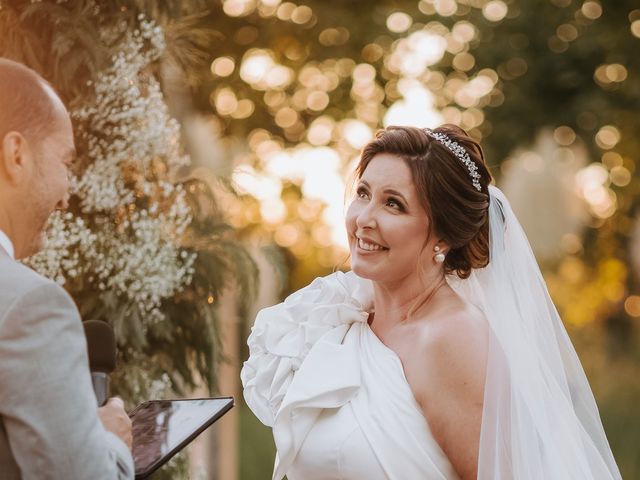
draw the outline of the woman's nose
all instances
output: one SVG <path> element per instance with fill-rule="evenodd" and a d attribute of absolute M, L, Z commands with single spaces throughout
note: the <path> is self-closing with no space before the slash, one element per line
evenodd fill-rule
<path fill-rule="evenodd" d="M 374 228 L 377 226 L 376 217 L 376 211 L 374 206 L 370 203 L 362 209 L 357 216 L 356 221 L 356 225 L 360 228 Z"/>

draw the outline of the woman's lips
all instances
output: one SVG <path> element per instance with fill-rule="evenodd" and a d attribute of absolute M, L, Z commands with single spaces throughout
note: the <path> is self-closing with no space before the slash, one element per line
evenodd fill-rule
<path fill-rule="evenodd" d="M 371 241 L 363 239 L 359 237 L 355 237 L 357 238 L 357 244 L 358 248 L 367 252 L 374 252 L 385 251 L 389 249 Z"/>

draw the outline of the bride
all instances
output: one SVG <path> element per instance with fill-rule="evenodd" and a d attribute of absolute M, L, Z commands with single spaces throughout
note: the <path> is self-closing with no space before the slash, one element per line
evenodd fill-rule
<path fill-rule="evenodd" d="M 549 295 L 524 233 L 503 194 L 493 186 L 480 146 L 457 127 L 448 124 L 434 130 L 389 126 L 364 148 L 356 170 L 357 188 L 346 218 L 353 271 L 320 278 L 287 298 L 283 303 L 260 311 L 249 339 L 250 355 L 241 372 L 246 402 L 261 422 L 272 427 L 278 453 L 272 479 L 307 480 L 408 480 L 464 479 L 587 480 L 620 479 L 587 379 Z"/>

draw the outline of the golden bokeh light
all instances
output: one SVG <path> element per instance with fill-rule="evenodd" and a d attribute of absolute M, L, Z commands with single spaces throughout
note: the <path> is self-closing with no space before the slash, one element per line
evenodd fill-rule
<path fill-rule="evenodd" d="M 457 2 L 454 0 L 433 0 L 433 5 L 436 13 L 444 17 L 448 17 L 453 15 L 457 12 L 458 8 Z"/>
<path fill-rule="evenodd" d="M 313 17 L 313 12 L 311 8 L 305 5 L 301 5 L 296 7 L 291 13 L 291 21 L 297 24 L 302 25 L 307 23 L 311 21 Z"/>
<path fill-rule="evenodd" d="M 577 283 L 582 279 L 585 274 L 585 270 L 584 265 L 580 259 L 573 256 L 567 256 L 561 263 L 559 269 L 559 273 L 563 279 L 572 283 Z"/>
<path fill-rule="evenodd" d="M 266 105 L 272 109 L 276 109 L 285 104 L 287 100 L 287 95 L 283 91 L 275 90 L 265 92 L 263 99 Z"/>
<path fill-rule="evenodd" d="M 268 87 L 273 89 L 277 89 L 284 88 L 289 85 L 292 81 L 294 77 L 294 73 L 290 68 L 279 65 L 274 65 L 267 74 L 265 80 Z"/>
<path fill-rule="evenodd" d="M 401 33 L 406 31 L 412 26 L 413 20 L 411 16 L 404 12 L 394 12 L 388 16 L 386 21 L 386 25 L 389 30 L 394 33 Z"/>
<path fill-rule="evenodd" d="M 276 13 L 278 18 L 283 21 L 287 21 L 291 20 L 291 17 L 296 8 L 296 4 L 289 2 L 283 2 L 278 8 Z"/>
<path fill-rule="evenodd" d="M 264 77 L 268 71 L 274 64 L 273 59 L 270 53 L 266 51 L 257 49 L 252 49 L 246 53 L 241 66 L 240 72 L 240 76 L 246 83 L 253 84 L 259 82 Z"/>
<path fill-rule="evenodd" d="M 257 173 L 254 168 L 248 165 L 240 165 L 232 172 L 232 181 L 239 193 L 253 196 L 262 202 L 267 200 L 276 199 L 280 197 L 282 190 L 282 184 L 280 179 Z"/>
<path fill-rule="evenodd" d="M 621 64 L 616 63 L 612 64 L 604 64 L 597 67 L 594 73 L 594 78 L 599 84 L 604 85 L 623 82 L 627 79 L 628 72 L 625 66 Z"/>
<path fill-rule="evenodd" d="M 448 80 L 445 88 L 450 90 L 456 103 L 462 107 L 467 108 L 475 107 L 479 104 L 479 100 L 490 93 L 493 89 L 495 83 L 491 77 L 482 74 L 478 74 L 474 78 L 467 82 L 461 79 L 455 78 Z"/>
<path fill-rule="evenodd" d="M 553 136 L 555 141 L 560 145 L 567 146 L 572 144 L 576 139 L 576 135 L 574 130 L 570 127 L 564 125 L 557 127 L 554 131 Z"/>
<path fill-rule="evenodd" d="M 237 102 L 236 110 L 231 113 L 232 118 L 239 119 L 244 119 L 249 117 L 253 114 L 255 107 L 254 102 L 249 99 L 242 99 Z"/>
<path fill-rule="evenodd" d="M 556 29 L 556 33 L 557 37 L 566 42 L 570 42 L 575 40 L 578 36 L 578 31 L 576 27 L 570 24 L 562 24 Z"/>
<path fill-rule="evenodd" d="M 322 207 L 322 205 L 319 201 L 315 201 L 310 199 L 302 199 L 298 205 L 297 209 L 297 213 L 300 219 L 306 222 L 311 222 L 316 220 Z"/>
<path fill-rule="evenodd" d="M 342 27 L 336 28 L 328 28 L 322 31 L 319 35 L 318 39 L 320 43 L 324 46 L 336 46 L 345 44 L 349 40 L 350 34 L 346 28 Z"/>
<path fill-rule="evenodd" d="M 636 295 L 631 295 L 625 300 L 624 304 L 624 308 L 627 314 L 635 318 L 640 317 L 640 296 Z"/>
<path fill-rule="evenodd" d="M 523 75 L 527 72 L 528 68 L 527 62 L 523 58 L 515 57 L 508 60 L 505 65 L 505 68 L 508 74 L 512 78 L 516 78 Z"/>
<path fill-rule="evenodd" d="M 520 158 L 521 163 L 522 161 L 522 166 L 525 171 L 532 173 L 540 171 L 544 165 L 544 159 L 538 154 L 534 152 L 529 151 L 524 153 Z"/>
<path fill-rule="evenodd" d="M 464 51 L 466 51 L 466 43 L 462 41 L 452 34 L 448 34 L 444 37 L 447 43 L 446 51 L 450 53 L 455 55 Z"/>
<path fill-rule="evenodd" d="M 448 46 L 446 38 L 442 35 L 425 30 L 421 30 L 412 33 L 407 37 L 398 41 L 390 56 L 386 60 L 385 66 L 391 71 L 405 76 L 418 77 L 427 71 L 428 67 L 437 63 L 442 59 Z"/>
<path fill-rule="evenodd" d="M 493 22 L 497 22 L 505 18 L 508 12 L 508 8 L 506 4 L 501 0 L 492 0 L 487 3 L 483 5 L 482 10 L 484 17 L 488 20 Z"/>
<path fill-rule="evenodd" d="M 466 128 L 472 129 L 477 127 L 483 124 L 485 117 L 484 113 L 481 109 L 475 108 L 470 108 L 462 113 L 461 122 L 468 126 Z"/>
<path fill-rule="evenodd" d="M 277 225 L 283 222 L 286 218 L 287 210 L 285 205 L 280 198 L 274 198 L 268 198 L 262 201 L 260 205 L 260 213 L 262 218 L 267 222 L 273 225 Z"/>
<path fill-rule="evenodd" d="M 320 246 L 326 247 L 332 245 L 333 241 L 332 233 L 332 229 L 326 225 L 318 225 L 313 228 L 312 235 L 315 242 Z"/>
<path fill-rule="evenodd" d="M 375 68 L 371 65 L 366 63 L 361 63 L 356 66 L 353 70 L 352 76 L 355 83 L 369 83 L 374 81 L 376 77 L 376 72 Z"/>
<path fill-rule="evenodd" d="M 607 168 L 612 169 L 617 166 L 622 166 L 624 162 L 623 158 L 618 152 L 612 151 L 608 151 L 603 154 L 601 158 L 602 162 Z"/>
<path fill-rule="evenodd" d="M 375 43 L 370 43 L 365 46 L 362 51 L 362 56 L 364 60 L 370 63 L 376 62 L 382 58 L 384 54 L 384 49 L 379 45 Z"/>
<path fill-rule="evenodd" d="M 255 149 L 255 153 L 261 158 L 266 158 L 266 157 L 282 150 L 283 147 L 280 141 L 272 139 L 270 140 L 266 140 L 259 143 Z"/>
<path fill-rule="evenodd" d="M 332 118 L 327 116 L 323 116 L 314 120 L 311 124 L 307 132 L 307 139 L 309 143 L 315 146 L 327 145 L 331 141 L 335 124 Z"/>
<path fill-rule="evenodd" d="M 450 123 L 458 125 L 462 122 L 462 112 L 457 108 L 453 106 L 449 106 L 444 108 L 441 112 L 443 118 L 445 123 Z"/>
<path fill-rule="evenodd" d="M 470 70 L 474 67 L 475 63 L 475 58 L 469 52 L 463 52 L 458 54 L 453 58 L 452 63 L 453 67 L 457 70 L 465 72 Z"/>
<path fill-rule="evenodd" d="M 623 282 L 612 281 L 614 282 L 608 282 L 602 287 L 602 292 L 605 298 L 611 302 L 617 302 L 623 299 L 625 292 L 625 288 Z"/>
<path fill-rule="evenodd" d="M 339 125 L 339 130 L 343 138 L 348 142 L 350 146 L 357 150 L 363 148 L 369 141 L 373 139 L 373 133 L 370 127 L 360 120 L 350 119 L 341 122 Z"/>
<path fill-rule="evenodd" d="M 271 139 L 271 134 L 267 130 L 260 128 L 252 130 L 248 135 L 247 140 L 250 148 L 255 152 L 260 144 Z"/>
<path fill-rule="evenodd" d="M 640 20 L 633 20 L 635 21 L 631 22 L 630 29 L 631 32 L 635 37 L 640 38 Z"/>
<path fill-rule="evenodd" d="M 432 15 L 436 13 L 436 10 L 432 0 L 420 0 L 418 4 L 418 9 L 419 7 L 420 12 L 426 15 Z"/>
<path fill-rule="evenodd" d="M 596 133 L 595 138 L 596 143 L 600 148 L 605 149 L 612 149 L 620 141 L 621 137 L 620 131 L 614 126 L 610 125 L 605 125 Z"/>
<path fill-rule="evenodd" d="M 592 163 L 578 172 L 576 176 L 576 185 L 581 196 L 587 203 L 592 213 L 597 217 L 603 219 L 608 218 L 615 213 L 617 206 L 617 195 L 608 187 L 610 180 L 609 172 L 601 163 Z"/>
<path fill-rule="evenodd" d="M 281 225 L 276 229 L 276 233 L 273 237 L 277 244 L 283 247 L 291 247 L 297 242 L 300 237 L 300 232 L 295 226 L 288 223 L 283 224 L 285 225 Z"/>
<path fill-rule="evenodd" d="M 239 17 L 248 15 L 255 10 L 256 6 L 255 0 L 224 0 L 223 5 L 223 10 L 225 14 L 231 17 Z"/>
<path fill-rule="evenodd" d="M 232 74 L 235 68 L 235 61 L 230 57 L 218 57 L 212 62 L 211 67 L 211 72 L 215 75 L 219 77 L 226 77 Z"/>
<path fill-rule="evenodd" d="M 312 91 L 311 89 L 301 88 L 296 91 L 290 99 L 289 106 L 295 110 L 300 112 L 307 108 L 307 102 L 308 98 Z"/>
<path fill-rule="evenodd" d="M 218 90 L 217 91 L 214 96 L 214 106 L 216 110 L 220 115 L 224 116 L 228 116 L 232 114 L 236 109 L 238 105 L 238 101 L 236 95 L 229 87 L 225 87 Z"/>
<path fill-rule="evenodd" d="M 289 85 L 294 80 L 294 72 L 289 68 L 274 62 L 273 54 L 270 50 L 254 49 L 250 49 L 244 56 L 240 69 L 240 78 L 257 90 L 282 89 Z"/>
<path fill-rule="evenodd" d="M 562 235 L 561 240 L 561 247 L 566 253 L 574 255 L 581 253 L 583 247 L 582 242 L 579 236 L 573 233 L 567 233 Z"/>
<path fill-rule="evenodd" d="M 623 166 L 616 166 L 611 169 L 610 174 L 611 181 L 615 186 L 623 187 L 629 184 L 631 180 L 631 173 L 628 169 Z"/>
<path fill-rule="evenodd" d="M 322 91 L 314 91 L 309 94 L 306 101 L 306 105 L 308 109 L 315 111 L 321 111 L 325 109 L 328 105 L 330 100 L 329 96 L 326 92 Z"/>
<path fill-rule="evenodd" d="M 279 127 L 284 128 L 292 127 L 298 120 L 298 113 L 291 108 L 287 107 L 278 110 L 275 116 L 275 122 Z"/>
<path fill-rule="evenodd" d="M 603 11 L 601 4 L 599 2 L 592 0 L 588 0 L 583 3 L 581 10 L 582 14 L 587 18 L 591 20 L 596 20 L 602 15 Z"/>
<path fill-rule="evenodd" d="M 298 75 L 298 81 L 304 86 L 309 88 L 313 88 L 320 87 L 323 77 L 324 77 L 320 69 L 317 65 L 311 64 L 313 65 L 308 65 L 302 68 Z"/>

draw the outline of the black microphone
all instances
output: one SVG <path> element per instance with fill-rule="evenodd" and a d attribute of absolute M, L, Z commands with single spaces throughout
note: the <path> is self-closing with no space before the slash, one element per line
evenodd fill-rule
<path fill-rule="evenodd" d="M 83 322 L 84 329 L 87 342 L 89 365 L 94 390 L 97 400 L 98 406 L 104 405 L 109 396 L 109 374 L 115 369 L 116 363 L 116 347 L 114 331 L 110 325 L 104 321 L 94 320 L 88 320 Z"/>

